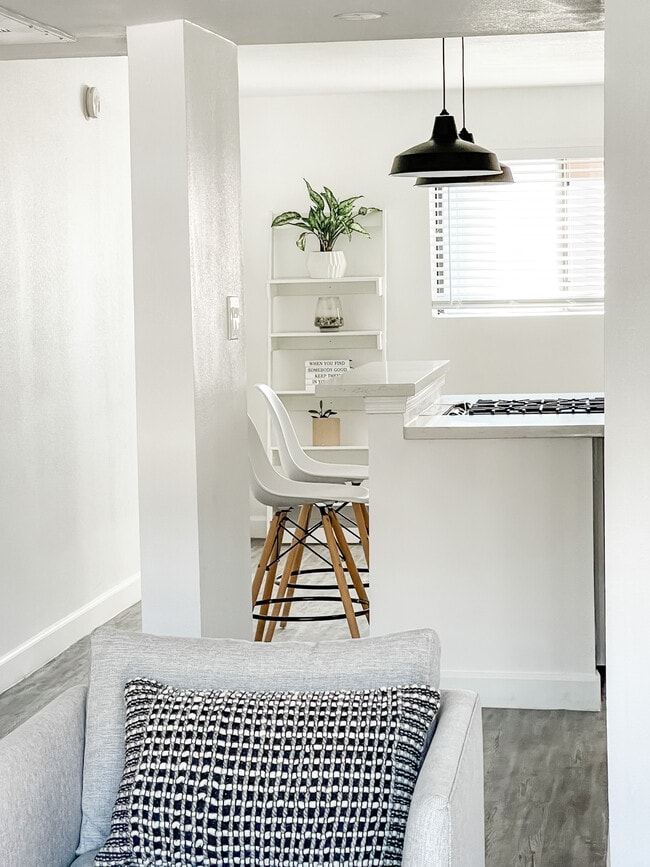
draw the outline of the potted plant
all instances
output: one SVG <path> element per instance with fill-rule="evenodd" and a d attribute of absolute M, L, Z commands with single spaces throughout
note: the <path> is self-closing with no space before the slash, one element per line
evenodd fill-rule
<path fill-rule="evenodd" d="M 339 201 L 328 187 L 324 187 L 321 193 L 316 192 L 305 178 L 311 205 L 308 215 L 302 215 L 296 211 L 287 211 L 277 216 L 272 223 L 273 227 L 290 225 L 304 230 L 295 242 L 298 248 L 304 252 L 307 237 L 312 234 L 319 242 L 319 252 L 309 252 L 307 259 L 307 269 L 310 277 L 335 279 L 344 276 L 346 264 L 343 252 L 334 250 L 334 246 L 341 236 L 347 236 L 349 241 L 354 232 L 370 237 L 366 229 L 356 219 L 381 210 L 377 208 L 361 206 L 354 204 L 363 196 L 355 196 Z"/>
<path fill-rule="evenodd" d="M 340 446 L 340 418 L 334 418 L 336 412 L 331 409 L 323 410 L 323 401 L 319 401 L 319 409 L 312 409 L 308 411 L 312 418 L 312 440 L 314 446 Z"/>

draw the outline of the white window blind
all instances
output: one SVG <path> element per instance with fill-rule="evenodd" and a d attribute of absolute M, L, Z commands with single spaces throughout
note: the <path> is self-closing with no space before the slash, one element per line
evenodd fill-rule
<path fill-rule="evenodd" d="M 433 300 L 434 312 L 522 312 L 559 312 L 602 308 L 604 279 L 604 187 L 602 159 L 542 159 L 508 162 L 515 180 L 514 184 L 452 186 L 430 189 L 430 210 Z"/>

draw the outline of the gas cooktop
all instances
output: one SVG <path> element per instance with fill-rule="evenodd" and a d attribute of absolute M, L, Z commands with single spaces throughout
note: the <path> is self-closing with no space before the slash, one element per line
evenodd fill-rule
<path fill-rule="evenodd" d="M 573 397 L 567 398 L 491 399 L 487 398 L 478 400 L 472 403 L 463 402 L 455 404 L 445 411 L 444 415 L 466 415 L 475 416 L 498 415 L 546 415 L 585 414 L 604 413 L 604 397 Z"/>

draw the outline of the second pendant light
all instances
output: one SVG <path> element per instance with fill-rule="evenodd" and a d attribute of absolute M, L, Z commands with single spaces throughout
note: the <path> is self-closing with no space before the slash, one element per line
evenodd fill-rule
<path fill-rule="evenodd" d="M 397 155 L 392 164 L 391 175 L 422 178 L 461 178 L 484 177 L 488 175 L 499 175 L 502 171 L 498 159 L 494 153 L 474 143 L 471 134 L 459 135 L 454 118 L 446 110 L 445 38 L 442 38 L 442 72 L 443 108 L 435 120 L 431 139 L 421 143 Z"/>

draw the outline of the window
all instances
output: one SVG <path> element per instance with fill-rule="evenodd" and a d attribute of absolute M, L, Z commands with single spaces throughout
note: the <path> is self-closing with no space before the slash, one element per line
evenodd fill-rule
<path fill-rule="evenodd" d="M 430 202 L 433 308 L 437 313 L 536 312 L 569 312 L 602 309 L 604 278 L 604 187 L 602 159 L 541 159 L 509 162 L 515 184 L 461 185 L 430 188 Z"/>

